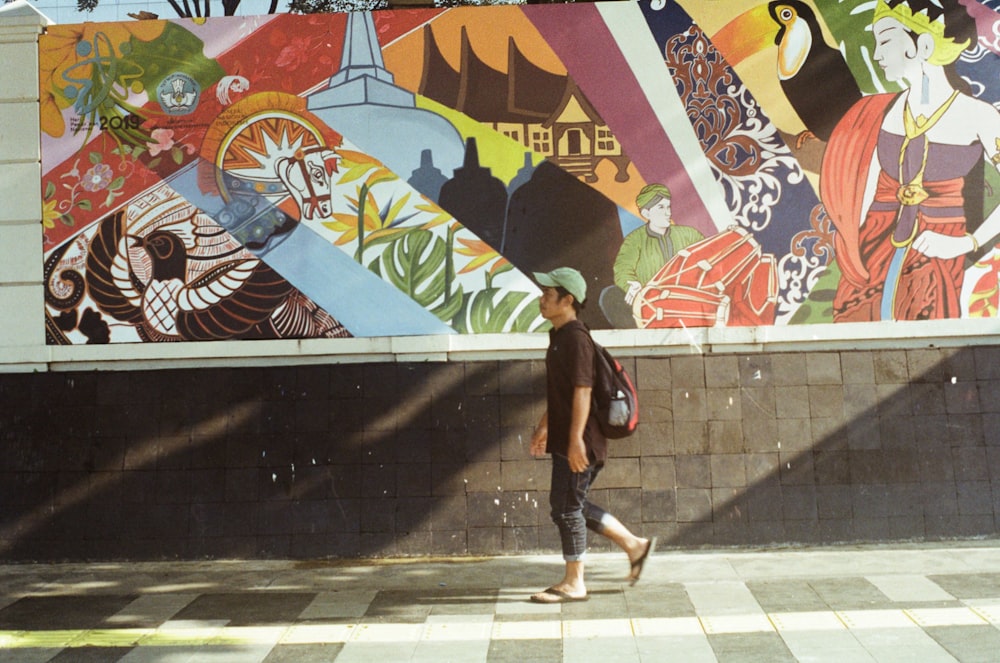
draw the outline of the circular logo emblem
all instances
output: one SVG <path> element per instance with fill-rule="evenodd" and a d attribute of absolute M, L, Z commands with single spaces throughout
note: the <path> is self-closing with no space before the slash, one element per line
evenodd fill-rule
<path fill-rule="evenodd" d="M 200 88 L 197 82 L 189 75 L 180 72 L 176 72 L 169 75 L 161 81 L 157 89 L 157 98 L 163 110 L 169 115 L 185 115 L 193 112 L 197 105 L 200 93 Z"/>

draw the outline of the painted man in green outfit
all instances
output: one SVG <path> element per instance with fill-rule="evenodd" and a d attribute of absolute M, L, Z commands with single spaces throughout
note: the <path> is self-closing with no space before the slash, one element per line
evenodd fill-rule
<path fill-rule="evenodd" d="M 636 203 L 645 225 L 629 233 L 624 239 L 614 264 L 614 282 L 625 294 L 624 300 L 629 306 L 641 290 L 678 251 L 704 238 L 698 230 L 690 226 L 676 225 L 671 217 L 671 193 L 664 184 L 651 184 L 644 187 L 637 196 Z"/>

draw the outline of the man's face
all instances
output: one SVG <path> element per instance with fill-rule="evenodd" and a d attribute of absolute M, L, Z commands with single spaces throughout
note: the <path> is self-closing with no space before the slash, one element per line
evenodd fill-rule
<path fill-rule="evenodd" d="M 656 229 L 663 230 L 669 227 L 671 219 L 671 204 L 670 199 L 661 197 L 656 202 L 649 206 L 642 209 L 640 213 L 650 226 Z"/>
<path fill-rule="evenodd" d="M 549 320 L 565 312 L 566 307 L 572 308 L 572 301 L 571 296 L 567 295 L 561 298 L 556 288 L 552 287 L 543 287 L 541 295 L 539 299 L 539 307 L 542 317 Z"/>

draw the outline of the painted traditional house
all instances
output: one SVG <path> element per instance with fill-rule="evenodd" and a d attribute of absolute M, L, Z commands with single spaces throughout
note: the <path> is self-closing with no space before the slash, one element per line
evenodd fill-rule
<path fill-rule="evenodd" d="M 597 181 L 596 169 L 601 159 L 609 159 L 617 168 L 615 180 L 626 181 L 629 160 L 605 123 L 570 76 L 552 73 L 537 66 L 519 49 L 513 38 L 508 41 L 508 72 L 497 71 L 481 60 L 473 49 L 466 31 L 462 29 L 460 64 L 457 71 L 442 55 L 431 28 L 428 24 L 424 29 L 424 66 L 419 90 L 420 94 L 461 112 L 518 142 L 567 171 L 589 182 Z"/>

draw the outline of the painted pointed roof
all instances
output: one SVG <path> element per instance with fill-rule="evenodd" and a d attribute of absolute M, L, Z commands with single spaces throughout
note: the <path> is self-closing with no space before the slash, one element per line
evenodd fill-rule
<path fill-rule="evenodd" d="M 385 68 L 371 12 L 353 12 L 348 15 L 340 68 L 330 79 L 328 88 L 309 96 L 309 109 L 350 106 L 364 104 L 372 104 L 391 107 L 416 108 L 414 94 L 394 84 L 394 75 Z"/>
<path fill-rule="evenodd" d="M 435 164 L 444 173 L 451 173 L 463 163 L 464 143 L 460 134 L 451 123 L 442 116 L 417 106 L 414 93 L 396 84 L 392 72 L 386 69 L 371 12 L 349 13 L 345 30 L 341 68 L 331 77 L 328 88 L 310 94 L 307 99 L 308 109 L 361 150 L 373 156 L 404 180 L 421 167 L 424 150 L 430 150 Z M 436 196 L 436 189 L 420 192 Z"/>
<path fill-rule="evenodd" d="M 330 87 L 364 76 L 370 76 L 388 83 L 394 83 L 394 77 L 385 67 L 371 12 L 352 12 L 348 14 L 344 45 L 340 69 L 330 80 Z"/>

